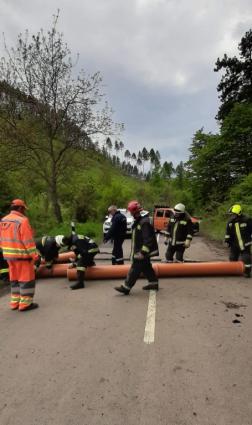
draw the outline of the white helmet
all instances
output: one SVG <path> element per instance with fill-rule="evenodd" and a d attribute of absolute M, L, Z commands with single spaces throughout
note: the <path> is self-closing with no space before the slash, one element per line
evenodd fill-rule
<path fill-rule="evenodd" d="M 62 247 L 65 246 L 63 242 L 64 235 L 58 235 L 55 237 L 56 243 L 56 244 Z"/>
<path fill-rule="evenodd" d="M 185 212 L 185 205 L 181 203 L 177 204 L 174 208 L 174 212 L 178 214 L 181 214 Z"/>

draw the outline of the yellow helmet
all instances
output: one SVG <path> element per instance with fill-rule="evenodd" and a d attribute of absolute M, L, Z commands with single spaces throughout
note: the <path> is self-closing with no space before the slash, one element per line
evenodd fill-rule
<path fill-rule="evenodd" d="M 240 205 L 234 205 L 230 208 L 229 213 L 230 214 L 237 214 L 239 217 L 242 213 L 242 210 Z"/>

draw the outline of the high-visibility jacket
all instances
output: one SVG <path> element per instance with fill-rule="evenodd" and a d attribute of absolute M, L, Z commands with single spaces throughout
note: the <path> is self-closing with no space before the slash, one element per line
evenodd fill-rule
<path fill-rule="evenodd" d="M 57 260 L 59 255 L 59 251 L 61 248 L 61 246 L 57 246 L 55 237 L 47 236 L 45 236 L 36 241 L 36 247 L 38 251 L 38 252 L 45 260 L 46 264 L 50 264 L 54 261 L 52 260 Z"/>
<path fill-rule="evenodd" d="M 11 213 L 3 218 L 0 223 L 0 242 L 5 261 L 6 260 L 11 261 L 25 260 L 29 260 L 32 258 L 36 261 L 39 257 L 33 237 L 33 232 L 31 228 L 28 220 L 25 216 L 20 213 L 16 211 L 11 211 Z"/>
<path fill-rule="evenodd" d="M 89 254 L 93 254 L 95 255 L 100 252 L 98 245 L 91 239 L 86 236 L 82 235 L 71 235 L 69 244 L 68 249 L 69 249 L 75 253 L 77 259 L 81 259 L 80 258 Z"/>
<path fill-rule="evenodd" d="M 140 253 L 146 258 L 147 258 L 159 255 L 159 250 L 154 229 L 150 222 L 149 216 L 145 215 L 140 217 L 136 219 L 132 226 L 132 233 L 131 252 L 130 256 L 131 260 L 138 260 L 138 254 Z"/>
<path fill-rule="evenodd" d="M 234 247 L 238 248 L 242 251 L 251 244 L 252 240 L 252 220 L 248 217 L 242 214 L 237 220 L 231 218 L 228 222 L 226 230 L 225 241 L 230 247 Z"/>
<path fill-rule="evenodd" d="M 178 215 L 178 217 L 173 216 L 175 217 L 170 218 L 165 235 L 165 239 L 170 238 L 170 243 L 172 246 L 179 245 L 184 245 L 186 241 L 187 240 L 191 241 L 193 232 L 192 223 L 192 222 L 189 215 L 190 214 L 185 213 Z"/>

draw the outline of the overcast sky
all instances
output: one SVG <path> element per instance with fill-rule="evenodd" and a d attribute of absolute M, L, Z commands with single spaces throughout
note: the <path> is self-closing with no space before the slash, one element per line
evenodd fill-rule
<path fill-rule="evenodd" d="M 226 53 L 230 56 L 238 55 L 237 46 L 243 35 L 251 28 L 252 10 L 252 0 L 60 0 L 0 0 L 0 23 L 8 48 L 16 45 L 18 35 L 28 29 L 30 34 L 36 34 L 42 27 L 45 31 L 51 28 L 54 14 L 60 9 L 60 17 L 57 30 L 64 33 L 64 39 L 71 51 L 73 59 L 80 53 L 78 67 L 90 74 L 100 71 L 105 85 L 102 89 L 110 106 L 115 109 L 114 121 L 125 124 L 125 131 L 121 138 L 127 150 L 137 153 L 144 147 L 160 151 L 162 162 L 171 160 L 176 167 L 180 161 L 187 162 L 191 140 L 194 133 L 202 127 L 207 132 L 219 132 L 215 119 L 219 104 L 217 86 L 222 74 L 213 72 L 216 60 Z M 0 55 L 4 56 L 3 36 L 0 40 Z"/>

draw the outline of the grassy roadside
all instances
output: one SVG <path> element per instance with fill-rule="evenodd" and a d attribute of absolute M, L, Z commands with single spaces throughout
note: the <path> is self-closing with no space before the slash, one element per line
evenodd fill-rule
<path fill-rule="evenodd" d="M 87 222 L 85 223 L 75 223 L 75 230 L 76 234 L 84 235 L 87 236 L 92 239 L 99 244 L 103 239 L 102 223 L 100 222 Z M 43 236 L 53 236 L 62 235 L 69 236 L 71 233 L 71 227 L 70 223 L 66 222 L 68 223 L 63 223 L 54 227 L 50 228 L 48 231 L 43 234 Z M 36 229 L 35 232 L 34 236 L 35 240 L 41 237 L 41 233 L 39 229 Z"/>
<path fill-rule="evenodd" d="M 227 219 L 226 221 L 218 219 L 218 216 L 217 219 L 211 218 L 207 218 L 202 220 L 200 224 L 200 229 L 203 234 L 208 236 L 213 239 L 224 243 L 225 238 L 225 234 L 227 223 Z"/>

